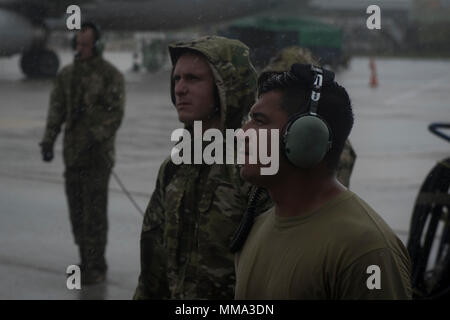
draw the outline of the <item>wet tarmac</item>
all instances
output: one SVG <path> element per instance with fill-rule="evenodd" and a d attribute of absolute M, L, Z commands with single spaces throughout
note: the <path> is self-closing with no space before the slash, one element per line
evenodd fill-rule
<path fill-rule="evenodd" d="M 52 82 L 48 80 L 26 80 L 19 70 L 18 56 L 0 59 L 0 244 L 0 299 L 130 299 L 134 292 L 139 272 L 139 238 L 142 216 L 121 191 L 117 182 L 111 177 L 109 204 L 109 227 L 107 257 L 109 268 L 106 284 L 69 291 L 66 286 L 66 266 L 78 263 L 78 253 L 71 234 L 63 183 L 62 145 L 59 137 L 55 149 L 55 159 L 51 164 L 41 162 L 38 144 L 43 134 Z M 353 103 L 355 118 L 355 125 L 350 138 L 358 156 L 351 180 L 351 189 L 370 204 L 396 232 L 402 241 L 406 243 L 410 220 L 415 198 L 424 178 L 437 161 L 449 156 L 450 145 L 427 131 L 427 126 L 432 122 L 450 122 L 450 60 L 398 59 L 376 59 L 379 86 L 375 89 L 369 87 L 370 71 L 368 58 L 353 58 L 349 69 L 338 74 L 336 79 L 347 88 Z M 155 74 L 131 73 L 132 53 L 122 52 L 106 52 L 105 57 L 125 73 L 127 94 L 126 114 L 117 137 L 116 162 L 115 171 L 143 210 L 153 190 L 159 165 L 171 152 L 170 132 L 180 126 L 169 97 L 169 71 L 165 69 Z M 70 52 L 59 52 L 63 65 L 71 61 Z"/>

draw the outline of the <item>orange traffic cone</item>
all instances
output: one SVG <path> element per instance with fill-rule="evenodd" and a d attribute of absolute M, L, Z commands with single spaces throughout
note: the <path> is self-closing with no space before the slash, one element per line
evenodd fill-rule
<path fill-rule="evenodd" d="M 370 65 L 371 74 L 370 78 L 370 82 L 369 84 L 371 88 L 375 88 L 378 87 L 378 82 L 377 78 L 375 62 L 373 58 L 370 59 L 369 67 Z"/>

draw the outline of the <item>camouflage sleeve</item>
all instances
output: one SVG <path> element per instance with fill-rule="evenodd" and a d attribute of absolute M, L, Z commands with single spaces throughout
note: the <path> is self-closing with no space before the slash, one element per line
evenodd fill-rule
<path fill-rule="evenodd" d="M 141 271 L 139 278 L 138 283 L 133 299 L 139 300 L 146 299 L 166 299 L 170 297 L 167 275 L 167 256 L 163 241 L 163 236 L 165 220 L 165 214 L 163 206 L 165 173 L 167 165 L 167 160 L 161 166 L 159 171 L 155 189 L 153 193 L 145 213 L 142 229 L 140 243 L 140 249 Z"/>
<path fill-rule="evenodd" d="M 54 86 L 51 93 L 46 125 L 44 136 L 42 140 L 43 143 L 54 144 L 55 141 L 61 129 L 61 127 L 65 120 L 66 116 L 66 111 L 64 91 L 64 87 L 61 74 L 54 80 Z"/>
<path fill-rule="evenodd" d="M 124 114 L 125 94 L 124 76 L 119 72 L 115 71 L 109 80 L 109 84 L 106 89 L 102 101 L 103 106 L 106 111 L 106 113 L 99 123 L 94 124 L 90 129 L 90 133 L 91 133 L 96 142 L 101 142 L 113 136 L 119 127 L 121 123 Z"/>
<path fill-rule="evenodd" d="M 348 188 L 350 183 L 350 178 L 354 165 L 356 158 L 356 154 L 352 146 L 347 139 L 341 155 L 337 170 L 337 178 L 342 184 Z"/>

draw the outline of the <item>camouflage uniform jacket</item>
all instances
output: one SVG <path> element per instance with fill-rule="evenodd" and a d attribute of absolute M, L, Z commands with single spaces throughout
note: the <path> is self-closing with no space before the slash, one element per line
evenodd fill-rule
<path fill-rule="evenodd" d="M 63 123 L 65 124 L 64 145 L 64 160 L 66 167 L 89 167 L 93 165 L 113 167 L 114 159 L 114 146 L 115 134 L 121 123 L 123 117 L 125 96 L 123 75 L 111 64 L 98 55 L 84 61 L 76 61 L 62 69 L 55 80 L 55 84 L 50 97 L 50 103 L 43 143 L 54 144 Z"/>
<path fill-rule="evenodd" d="M 238 167 L 234 165 L 217 164 L 209 165 L 174 165 L 169 157 L 160 167 L 155 190 L 146 211 L 143 223 L 141 237 L 141 272 L 138 286 L 134 295 L 134 299 L 159 299 L 164 298 L 187 299 L 232 299 L 234 295 L 235 276 L 234 269 L 234 257 L 229 248 L 230 241 L 246 209 L 251 186 L 241 180 Z M 242 124 L 243 116 L 247 114 L 255 99 L 256 81 L 256 73 L 249 60 L 249 49 L 238 41 L 217 37 L 206 37 L 192 42 L 178 43 L 169 47 L 173 65 L 175 65 L 181 51 L 187 48 L 201 52 L 207 59 L 213 72 L 221 103 L 221 121 L 224 128 L 239 128 Z M 269 207 L 271 202 L 266 198 L 264 206 Z"/>

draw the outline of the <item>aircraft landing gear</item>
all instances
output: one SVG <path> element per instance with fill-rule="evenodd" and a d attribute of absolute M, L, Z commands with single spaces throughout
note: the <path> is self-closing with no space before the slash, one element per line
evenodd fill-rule
<path fill-rule="evenodd" d="M 53 51 L 43 48 L 35 48 L 24 52 L 21 58 L 20 63 L 21 68 L 25 75 L 29 77 L 52 77 L 56 75 L 59 67 L 59 60 L 57 55 Z"/>
<path fill-rule="evenodd" d="M 426 178 L 417 197 L 413 212 L 407 248 L 410 254 L 412 266 L 413 299 L 450 299 L 450 157 L 438 162 Z M 450 129 L 450 123 L 434 123 L 429 126 L 430 131 L 442 138 L 450 142 L 450 137 L 437 129 Z"/>

